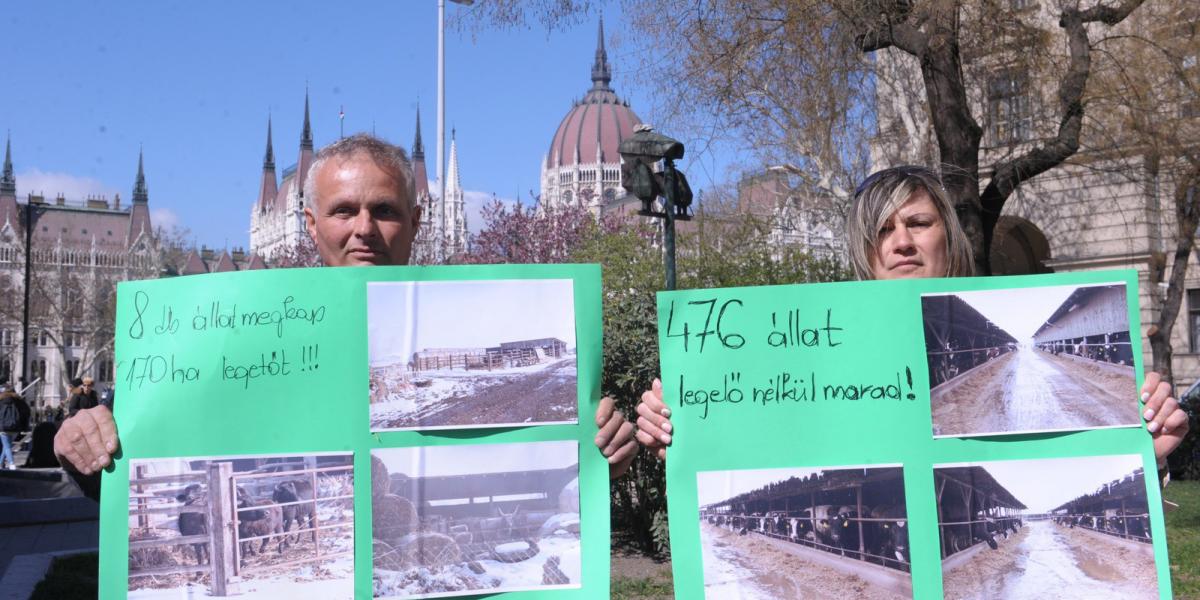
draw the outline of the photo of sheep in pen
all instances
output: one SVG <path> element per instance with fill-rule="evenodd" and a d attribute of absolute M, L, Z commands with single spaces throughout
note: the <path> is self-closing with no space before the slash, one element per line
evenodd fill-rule
<path fill-rule="evenodd" d="M 433 282 L 372 282 L 367 284 L 370 427 L 372 431 L 470 428 L 578 422 L 578 401 L 573 281 L 568 279 Z"/>
<path fill-rule="evenodd" d="M 935 466 L 934 477 L 942 558 L 943 588 L 945 598 L 1029 600 L 1048 598 L 1088 600 L 1159 598 L 1154 550 L 1151 541 L 1146 484 L 1140 455 L 1123 455 L 1073 458 L 978 462 Z"/>
<path fill-rule="evenodd" d="M 577 441 L 477 445 L 464 445 L 372 450 L 373 593 L 375 598 L 425 598 L 525 590 L 577 589 L 581 584 L 581 549 Z"/>
<path fill-rule="evenodd" d="M 353 463 L 351 453 L 323 454 L 151 459 L 134 459 L 130 463 L 128 599 L 153 600 L 199 596 L 273 599 L 278 598 L 353 599 Z"/>
<path fill-rule="evenodd" d="M 927 295 L 921 297 L 931 396 L 932 425 L 934 437 L 988 435 L 1140 426 L 1134 371 L 1134 351 L 1130 338 L 1126 285 L 1118 284 L 1043 287 Z"/>
<path fill-rule="evenodd" d="M 815 598 L 881 600 L 912 598 L 909 533 L 902 467 L 881 465 L 868 467 L 800 468 L 701 472 L 697 474 L 697 494 L 700 505 L 699 522 L 706 599 L 775 600 Z"/>

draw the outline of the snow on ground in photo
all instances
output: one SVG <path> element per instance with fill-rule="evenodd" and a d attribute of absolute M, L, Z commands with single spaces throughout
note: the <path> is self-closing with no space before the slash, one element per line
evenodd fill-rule
<path fill-rule="evenodd" d="M 238 584 L 239 593 L 235 596 L 240 600 L 262 600 L 316 598 L 332 600 L 352 599 L 354 595 L 353 556 L 344 556 L 322 566 L 333 578 L 314 579 L 315 573 L 312 565 L 300 565 L 291 575 L 266 577 L 259 579 L 246 579 Z M 161 589 L 144 589 L 129 592 L 127 598 L 131 600 L 175 600 L 212 598 L 206 585 L 189 585 L 181 588 Z"/>
<path fill-rule="evenodd" d="M 717 547 L 708 528 L 701 527 L 702 561 L 706 600 L 773 600 L 770 594 L 756 585 L 755 581 L 759 576 L 749 570 L 735 563 L 737 550 L 727 546 Z"/>
<path fill-rule="evenodd" d="M 570 535 L 557 535 L 538 540 L 539 552 L 531 558 L 515 563 L 507 563 L 489 559 L 477 561 L 485 571 L 477 575 L 464 564 L 451 565 L 436 571 L 421 566 L 403 571 L 375 569 L 375 598 L 420 598 L 459 595 L 481 591 L 494 592 L 533 589 L 572 588 L 579 587 L 581 578 L 581 555 L 580 538 Z M 571 583 L 562 585 L 543 585 L 544 564 L 552 555 L 561 558 L 558 567 Z"/>
<path fill-rule="evenodd" d="M 429 381 L 429 385 L 422 387 L 413 386 L 402 391 L 389 393 L 386 400 L 372 404 L 370 410 L 372 423 L 383 423 L 406 419 L 446 399 L 468 397 L 477 395 L 490 387 L 515 379 L 553 370 L 555 379 L 568 380 L 578 377 L 575 355 L 561 359 L 520 367 L 492 370 L 478 370 L 446 369 L 422 371 L 412 376 L 413 380 Z"/>
<path fill-rule="evenodd" d="M 1082 570 L 1070 543 L 1052 521 L 1041 521 L 1028 523 L 1029 535 L 1021 542 L 1016 568 L 998 574 L 998 579 L 985 582 L 986 593 L 978 597 L 1004 598 L 1010 600 L 1035 600 L 1046 597 L 1048 590 L 1054 590 L 1055 597 L 1067 600 L 1087 600 L 1153 598 L 1158 596 L 1157 589 L 1147 589 L 1131 582 L 1098 580 Z"/>

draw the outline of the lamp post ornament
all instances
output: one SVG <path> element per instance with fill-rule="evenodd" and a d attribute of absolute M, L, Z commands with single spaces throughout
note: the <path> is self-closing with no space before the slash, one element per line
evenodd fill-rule
<path fill-rule="evenodd" d="M 622 185 L 627 192 L 637 197 L 643 203 L 639 215 L 664 219 L 664 258 L 667 290 L 674 290 L 676 286 L 675 247 L 675 220 L 691 220 L 689 208 L 693 198 L 693 194 L 684 174 L 675 168 L 674 161 L 684 157 L 685 147 L 681 142 L 655 132 L 649 124 L 641 124 L 634 127 L 635 134 L 620 143 L 619 152 L 622 158 Z M 661 196 L 663 200 L 661 211 L 656 211 L 653 202 Z M 656 173 L 652 167 L 662 160 L 662 171 Z"/>

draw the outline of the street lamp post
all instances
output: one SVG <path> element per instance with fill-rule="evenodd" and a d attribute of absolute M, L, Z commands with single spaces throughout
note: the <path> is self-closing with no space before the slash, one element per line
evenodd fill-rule
<path fill-rule="evenodd" d="M 30 379 L 28 355 L 30 336 L 29 338 L 31 274 L 32 260 L 32 234 L 36 219 L 42 209 L 30 199 L 26 202 L 25 221 L 25 248 L 25 260 L 23 282 L 22 357 L 21 355 L 22 365 L 21 376 L 23 385 L 27 385 Z"/>
<path fill-rule="evenodd" d="M 691 220 L 689 209 L 693 196 L 684 174 L 675 168 L 674 161 L 684 158 L 685 146 L 678 141 L 653 131 L 649 125 L 636 125 L 634 135 L 620 143 L 618 151 L 622 158 L 622 185 L 627 192 L 637 197 L 643 203 L 639 215 L 664 219 L 664 259 L 667 290 L 674 290 L 676 286 L 675 247 L 675 220 Z M 663 199 L 662 211 L 655 210 L 653 204 L 660 195 Z M 661 172 L 655 173 L 652 166 L 661 161 L 663 165 Z"/>
<path fill-rule="evenodd" d="M 445 61 L 444 28 L 445 0 L 438 0 L 438 89 L 437 112 L 437 159 L 436 172 L 439 188 L 439 199 L 444 202 L 446 185 L 443 174 L 444 164 L 444 136 L 445 114 Z M 467 6 L 473 5 L 474 0 L 450 0 L 454 3 Z"/>

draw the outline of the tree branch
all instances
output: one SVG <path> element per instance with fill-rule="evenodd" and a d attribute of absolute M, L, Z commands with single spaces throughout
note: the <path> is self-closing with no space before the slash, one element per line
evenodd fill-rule
<path fill-rule="evenodd" d="M 1042 145 L 995 167 L 993 176 L 980 196 L 983 229 L 985 233 L 985 251 L 990 250 L 991 234 L 1007 199 L 1020 184 L 1059 165 L 1079 150 L 1084 110 L 1083 96 L 1091 70 L 1091 47 L 1086 28 L 1088 22 L 1101 22 L 1111 25 L 1118 24 L 1145 0 L 1127 0 L 1117 7 L 1099 5 L 1083 11 L 1072 8 L 1064 9 L 1058 24 L 1067 32 L 1069 52 L 1069 65 L 1057 91 L 1062 114 L 1056 136 Z"/>

